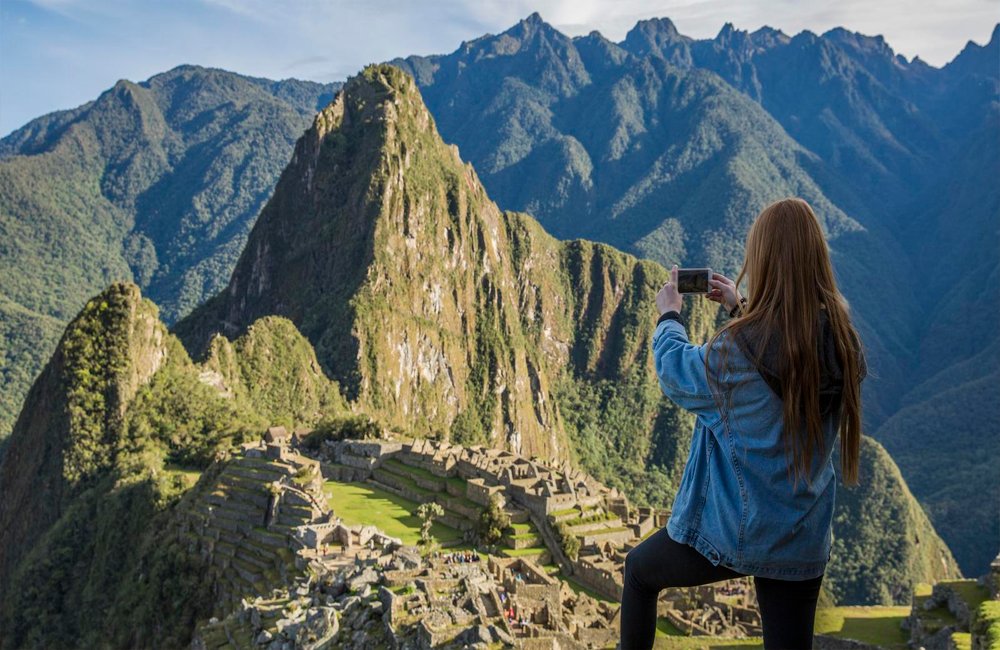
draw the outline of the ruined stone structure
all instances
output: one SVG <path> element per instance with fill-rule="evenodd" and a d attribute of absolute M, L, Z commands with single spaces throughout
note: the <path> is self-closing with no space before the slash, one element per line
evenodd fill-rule
<path fill-rule="evenodd" d="M 456 499 L 485 508 L 493 494 L 502 496 L 514 523 L 527 523 L 532 530 L 505 540 L 509 548 L 518 549 L 523 545 L 543 543 L 547 552 L 534 557 L 541 565 L 552 559 L 565 574 L 616 603 L 621 600 L 624 557 L 627 552 L 653 531 L 665 525 L 670 513 L 666 510 L 631 506 L 623 494 L 568 466 L 558 469 L 504 450 L 481 447 L 464 447 L 436 441 L 418 439 L 406 442 L 395 440 L 348 440 L 324 443 L 324 473 L 335 480 L 369 481 L 418 503 L 433 499 L 446 507 L 444 522 L 457 528 L 469 527 L 476 513 L 463 511 Z M 740 579 L 695 590 L 665 589 L 659 608 L 662 615 L 687 633 L 737 637 L 760 634 L 760 621 L 751 579 Z M 558 541 L 560 531 L 578 537 L 582 546 L 576 559 L 567 557 Z M 455 511 L 464 515 L 465 521 L 454 516 Z"/>
<path fill-rule="evenodd" d="M 627 550 L 667 520 L 665 511 L 631 507 L 624 496 L 580 472 L 554 469 L 507 452 L 483 448 L 466 448 L 425 441 L 345 441 L 326 443 L 319 459 L 305 457 L 291 446 L 296 438 L 275 427 L 257 444 L 249 444 L 223 466 L 209 493 L 190 506 L 187 529 L 192 544 L 211 559 L 220 595 L 218 615 L 198 629 L 193 646 L 201 650 L 229 647 L 284 648 L 446 647 L 592 648 L 614 646 L 618 636 L 622 565 Z M 498 556 L 442 549 L 427 557 L 370 525 L 348 526 L 330 510 L 323 494 L 323 478 L 367 480 L 419 502 L 435 501 L 445 505 L 447 515 L 458 527 L 471 523 L 493 495 L 500 495 L 513 523 Z M 761 633 L 749 580 L 665 591 L 657 611 L 685 633 L 738 636 Z M 578 558 L 567 558 L 557 543 L 556 530 L 585 542 Z M 612 600 L 599 600 L 579 591 L 555 574 L 560 568 Z M 561 567 L 546 563 L 561 556 Z"/>

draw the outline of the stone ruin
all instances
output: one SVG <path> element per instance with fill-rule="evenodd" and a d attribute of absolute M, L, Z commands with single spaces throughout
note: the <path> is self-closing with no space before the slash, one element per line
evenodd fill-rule
<path fill-rule="evenodd" d="M 502 496 L 515 517 L 530 521 L 551 557 L 563 572 L 604 597 L 620 603 L 625 554 L 651 532 L 666 525 L 669 510 L 631 506 L 625 496 L 616 489 L 605 486 L 586 473 L 567 466 L 553 468 L 536 459 L 527 459 L 509 451 L 479 446 L 465 447 L 437 441 L 417 439 L 406 442 L 397 440 L 347 440 L 324 443 L 324 473 L 335 480 L 368 481 L 419 502 L 429 497 L 399 488 L 398 472 L 411 468 L 416 486 L 431 488 L 435 480 L 460 479 L 457 495 L 485 508 L 494 493 Z M 737 637 L 760 634 L 760 621 L 751 579 L 744 578 L 693 589 L 667 589 L 660 598 L 659 612 L 685 633 Z M 575 560 L 567 557 L 558 541 L 557 526 L 580 538 L 581 548 Z M 444 486 L 455 497 L 455 482 Z M 463 523 L 445 520 L 447 524 L 461 527 Z M 539 564 L 549 558 L 539 556 Z"/>
<path fill-rule="evenodd" d="M 298 435 L 276 426 L 224 465 L 212 490 L 191 506 L 185 532 L 193 547 L 211 559 L 219 596 L 217 615 L 197 630 L 193 647 L 206 650 L 232 646 L 271 649 L 332 647 L 485 648 L 510 645 L 525 648 L 588 648 L 613 646 L 618 637 L 619 605 L 578 592 L 550 572 L 557 569 L 615 602 L 620 599 L 624 555 L 645 535 L 666 523 L 667 511 L 632 507 L 622 494 L 571 468 L 556 469 L 505 451 L 478 447 L 467 448 L 429 441 L 344 441 L 326 443 L 319 459 L 302 456 L 292 447 Z M 433 500 L 445 503 L 453 523 L 466 526 L 497 493 L 523 533 L 505 541 L 514 558 L 441 550 L 428 558 L 372 526 L 348 526 L 331 512 L 322 490 L 324 478 L 371 481 L 421 502 Z M 703 587 L 665 590 L 657 613 L 688 634 L 735 636 L 760 633 L 750 582 L 732 581 Z M 577 559 L 567 558 L 557 542 L 557 526 L 584 541 Z M 525 539 L 544 546 L 540 552 L 522 556 Z M 560 566 L 542 566 L 555 559 Z"/>

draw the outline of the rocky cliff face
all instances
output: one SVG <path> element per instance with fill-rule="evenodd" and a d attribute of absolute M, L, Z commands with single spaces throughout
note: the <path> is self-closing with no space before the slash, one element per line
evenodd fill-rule
<path fill-rule="evenodd" d="M 554 391 L 564 373 L 596 380 L 620 378 L 633 370 L 649 368 L 648 339 L 656 315 L 652 296 L 665 277 L 663 268 L 591 242 L 557 242 L 526 215 L 502 212 L 488 197 L 473 168 L 461 160 L 456 148 L 443 143 L 412 79 L 392 66 L 372 66 L 351 80 L 298 143 L 290 163 L 256 225 L 227 289 L 176 327 L 190 349 L 201 350 L 214 331 L 235 335 L 261 315 L 278 314 L 289 317 L 316 346 L 320 362 L 362 409 L 382 418 L 390 426 L 423 435 L 486 443 L 553 460 L 572 458 Z M 695 316 L 696 334 L 705 334 L 709 318 Z"/>

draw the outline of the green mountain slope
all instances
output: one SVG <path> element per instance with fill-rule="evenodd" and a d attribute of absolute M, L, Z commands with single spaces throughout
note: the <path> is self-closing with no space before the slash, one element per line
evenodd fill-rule
<path fill-rule="evenodd" d="M 879 425 L 912 402 L 910 390 L 978 351 L 981 332 L 997 331 L 989 317 L 993 286 L 976 289 L 996 263 L 995 200 L 988 192 L 1000 170 L 996 155 L 999 30 L 984 47 L 971 42 L 956 59 L 941 69 L 895 55 L 883 39 L 840 30 L 790 37 L 768 26 L 750 34 L 727 25 L 715 38 L 699 40 L 681 36 L 667 18 L 642 21 L 617 45 L 596 32 L 572 39 L 560 33 L 535 14 L 503 33 L 471 40 L 451 55 L 407 58 L 396 62 L 413 73 L 446 140 L 457 143 L 501 207 L 529 211 L 557 236 L 597 239 L 654 260 L 735 268 L 745 226 L 763 204 L 782 194 L 801 194 L 816 206 L 827 227 L 841 282 L 869 350 L 873 374 L 865 387 L 867 430 L 880 437 Z M 87 298 L 113 279 L 133 279 L 160 304 L 169 324 L 225 285 L 251 226 L 291 151 L 291 145 L 336 86 L 250 78 L 186 65 L 140 84 L 122 82 L 91 104 L 39 118 L 0 141 L 0 387 L 0 440 L 10 429 L 28 387 L 53 348 L 63 325 Z M 936 304 L 912 277 L 953 278 L 957 268 L 964 286 Z M 962 528 L 942 530 L 951 541 L 966 537 Z M 978 556 L 988 554 L 992 543 L 984 541 Z"/>
<path fill-rule="evenodd" d="M 583 464 L 598 476 L 663 499 L 670 493 L 678 458 L 669 453 L 653 466 L 647 462 L 654 440 L 673 435 L 674 409 L 661 398 L 648 364 L 648 345 L 655 314 L 653 298 L 666 273 L 662 268 L 588 241 L 557 242 L 527 215 L 501 212 L 487 196 L 476 175 L 441 138 L 411 79 L 394 67 L 368 68 L 321 114 L 299 144 L 270 201 L 260 215 L 228 288 L 175 326 L 188 348 L 200 352 L 213 332 L 238 335 L 247 324 L 272 313 L 290 318 L 315 345 L 320 362 L 361 408 L 393 427 L 423 435 L 500 446 L 558 461 L 573 458 L 556 395 L 586 395 L 602 386 L 611 414 L 592 413 L 592 418 L 613 417 L 632 408 L 628 430 L 608 427 L 592 447 L 613 449 L 608 458 L 586 457 Z M 703 336 L 715 322 L 706 300 L 693 307 L 694 333 Z"/>
<path fill-rule="evenodd" d="M 938 535 L 923 509 L 914 497 L 895 462 L 878 442 L 866 436 L 862 442 L 858 487 L 847 488 L 838 483 L 837 505 L 834 517 L 833 556 L 825 574 L 824 584 L 838 604 L 910 604 L 916 582 L 933 582 L 961 575 L 949 547 Z M 970 539 L 975 534 L 976 524 L 968 519 L 975 515 L 967 512 L 967 520 L 956 522 L 969 532 Z M 839 451 L 833 456 L 839 475 Z"/>
<path fill-rule="evenodd" d="M 53 356 L 31 390 L 0 465 L 0 623 L 3 647 L 89 647 L 120 644 L 133 633 L 128 624 L 142 617 L 140 634 L 164 636 L 156 642 L 174 648 L 173 631 L 186 639 L 194 622 L 176 611 L 165 617 L 149 598 L 158 595 L 193 601 L 185 607 L 204 606 L 197 592 L 180 582 L 191 578 L 199 558 L 156 540 L 171 508 L 190 485 L 183 471 L 207 467 L 213 459 L 272 423 L 311 424 L 347 408 L 336 387 L 320 371 L 311 347 L 286 320 L 268 318 L 252 326 L 243 338 L 213 345 L 214 354 L 204 366 L 196 366 L 158 318 L 157 309 L 131 284 L 115 284 L 89 302 L 67 328 Z M 163 584 L 144 596 L 135 594 L 133 579 L 143 571 L 142 558 L 159 557 L 173 568 L 189 567 L 190 571 L 165 574 Z M 140 598 L 144 610 L 120 617 L 115 600 Z"/>
<path fill-rule="evenodd" d="M 274 82 L 184 65 L 140 84 L 122 81 L 92 103 L 35 120 L 0 141 L 0 276 L 0 322 L 4 332 L 0 345 L 0 436 L 8 433 L 31 381 L 55 347 L 59 331 L 86 300 L 113 280 L 134 280 L 161 305 L 169 323 L 223 286 L 260 207 L 270 193 L 294 142 L 319 106 L 327 102 L 334 87 L 304 82 Z"/>

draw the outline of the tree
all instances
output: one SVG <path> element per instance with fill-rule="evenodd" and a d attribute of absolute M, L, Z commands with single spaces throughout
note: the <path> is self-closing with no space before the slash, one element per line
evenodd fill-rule
<path fill-rule="evenodd" d="M 430 544 L 433 540 L 430 531 L 434 519 L 444 515 L 444 510 L 440 505 L 434 502 L 420 504 L 415 514 L 421 519 L 420 538 L 420 544 Z"/>
<path fill-rule="evenodd" d="M 568 527 L 562 522 L 556 522 L 554 528 L 560 545 L 564 553 L 570 560 L 575 561 L 578 557 L 581 546 L 580 539 L 570 531 Z"/>
<path fill-rule="evenodd" d="M 498 494 L 494 493 L 490 497 L 488 506 L 480 515 L 477 530 L 479 542 L 488 546 L 498 543 L 502 537 L 504 532 L 511 524 L 510 517 L 504 509 L 502 499 Z"/>

